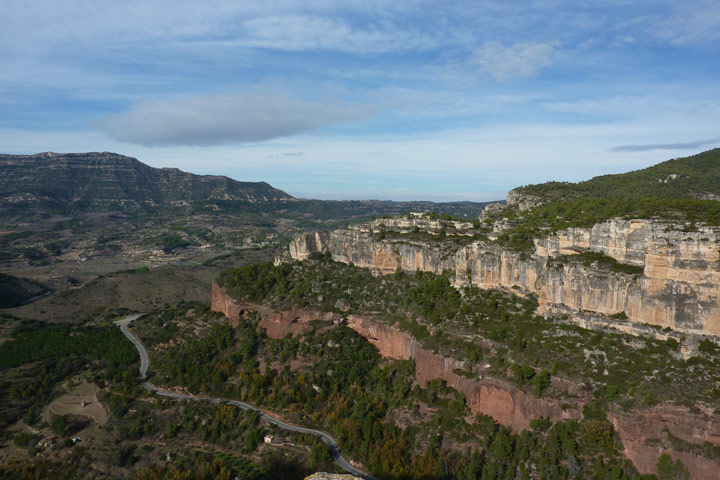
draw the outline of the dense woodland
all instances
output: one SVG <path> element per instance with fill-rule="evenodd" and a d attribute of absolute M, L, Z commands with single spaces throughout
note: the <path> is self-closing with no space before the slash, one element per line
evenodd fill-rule
<path fill-rule="evenodd" d="M 632 198 L 636 197 L 676 199 L 683 198 L 699 198 L 704 195 L 720 195 L 720 149 L 714 149 L 693 156 L 669 160 L 644 169 L 621 174 L 599 176 L 579 183 L 559 182 L 549 182 L 544 184 L 530 185 L 516 189 L 522 193 L 550 200 L 565 199 L 574 197 L 597 198 Z"/>

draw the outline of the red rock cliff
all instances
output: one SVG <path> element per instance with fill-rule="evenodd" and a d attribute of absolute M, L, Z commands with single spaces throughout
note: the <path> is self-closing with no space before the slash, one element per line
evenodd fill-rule
<path fill-rule="evenodd" d="M 517 389 L 509 383 L 494 379 L 471 379 L 454 372 L 455 369 L 463 369 L 465 363 L 424 349 L 411 335 L 395 327 L 388 326 L 373 317 L 350 315 L 348 319 L 348 326 L 369 340 L 384 357 L 414 361 L 417 381 L 421 386 L 433 379 L 442 379 L 448 385 L 464 393 L 469 406 L 472 412 L 486 414 L 494 418 L 497 422 L 517 430 L 527 429 L 532 419 L 545 416 L 554 422 L 564 419 L 581 417 L 579 405 L 567 405 L 565 409 L 557 400 L 534 397 Z"/>
<path fill-rule="evenodd" d="M 264 328 L 268 337 L 278 339 L 283 338 L 289 333 L 294 335 L 302 332 L 312 320 L 340 320 L 340 316 L 334 313 L 313 311 L 300 309 L 293 309 L 282 311 L 277 311 L 258 304 L 250 303 L 241 303 L 233 298 L 219 285 L 212 284 L 211 310 L 222 313 L 229 319 L 234 322 L 247 313 L 257 311 L 261 316 L 260 326 Z"/>
<path fill-rule="evenodd" d="M 464 393 L 472 412 L 488 414 L 499 423 L 517 430 L 527 429 L 532 418 L 545 417 L 553 421 L 580 417 L 581 402 L 560 402 L 556 400 L 536 397 L 519 390 L 509 383 L 495 379 L 470 379 L 455 373 L 453 369 L 464 368 L 464 362 L 425 350 L 410 334 L 370 316 L 351 315 L 347 317 L 348 325 L 375 346 L 384 358 L 415 361 L 416 381 L 422 385 L 431 380 L 441 378 L 450 386 Z M 667 440 L 667 432 L 686 443 L 700 445 L 705 441 L 720 446 L 720 416 L 711 412 L 693 413 L 686 408 L 666 405 L 643 411 L 626 413 L 615 409 L 608 415 L 625 446 L 625 454 L 641 473 L 656 473 L 657 460 L 662 453 L 668 453 L 675 459 L 681 459 L 691 473 L 691 478 L 701 480 L 717 480 L 720 476 L 720 466 L 715 461 L 672 447 Z M 222 313 L 234 321 L 247 312 L 258 311 L 262 318 L 260 324 L 271 338 L 284 338 L 288 333 L 299 334 L 314 319 L 338 320 L 341 316 L 330 313 L 295 309 L 276 311 L 257 304 L 239 303 L 218 286 L 213 284 L 211 309 Z"/>
<path fill-rule="evenodd" d="M 656 473 L 657 460 L 662 453 L 668 453 L 675 459 L 680 459 L 688 468 L 693 479 L 702 480 L 717 480 L 720 476 L 720 465 L 713 460 L 675 448 L 668 448 L 668 442 L 662 442 L 670 434 L 683 442 L 698 445 L 706 441 L 716 446 L 720 445 L 720 415 L 710 412 L 694 413 L 683 407 L 668 405 L 663 405 L 643 411 L 626 413 L 614 409 L 608 416 L 623 442 L 626 456 L 631 460 L 641 474 Z"/>

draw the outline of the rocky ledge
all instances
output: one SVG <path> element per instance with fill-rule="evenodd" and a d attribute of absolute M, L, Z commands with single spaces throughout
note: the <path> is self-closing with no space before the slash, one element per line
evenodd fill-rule
<path fill-rule="evenodd" d="M 290 245 L 290 257 L 302 261 L 315 252 L 330 253 L 334 260 L 368 268 L 379 274 L 388 274 L 400 269 L 408 272 L 425 271 L 438 274 L 448 270 L 454 273 L 451 280 L 456 287 L 472 285 L 482 288 L 509 288 L 520 294 L 537 294 L 542 313 L 550 314 L 559 309 L 568 314 L 578 323 L 588 325 L 588 312 L 605 316 L 612 323 L 611 316 L 638 325 L 646 324 L 679 332 L 692 341 L 692 335 L 720 335 L 720 257 L 718 251 L 720 235 L 717 229 L 702 227 L 692 232 L 684 232 L 669 224 L 647 220 L 626 220 L 614 219 L 585 229 L 571 228 L 537 241 L 531 255 L 505 249 L 491 241 L 479 241 L 457 248 L 451 254 L 443 243 L 404 238 L 400 235 L 385 239 L 370 229 L 358 228 L 297 235 Z M 621 268 L 615 269 L 597 262 L 582 262 L 584 253 L 602 254 L 615 260 Z M 631 327 L 623 330 L 635 333 Z"/>

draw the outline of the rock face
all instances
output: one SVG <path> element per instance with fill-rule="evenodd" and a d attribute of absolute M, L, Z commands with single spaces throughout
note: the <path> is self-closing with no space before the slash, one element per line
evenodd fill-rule
<path fill-rule="evenodd" d="M 377 236 L 357 229 L 298 235 L 290 245 L 290 257 L 301 261 L 314 252 L 330 252 L 334 260 L 357 265 L 381 274 L 393 273 L 397 268 L 410 272 L 419 270 L 440 274 L 444 269 L 454 272 L 453 283 L 458 287 L 470 284 L 483 288 L 504 287 L 538 295 L 542 311 L 551 311 L 558 306 L 577 314 L 580 323 L 580 312 L 588 311 L 610 316 L 624 311 L 630 322 L 669 327 L 682 333 L 720 335 L 720 265 L 718 251 L 720 235 L 716 229 L 700 227 L 696 232 L 680 232 L 668 225 L 647 220 L 612 220 L 595 225 L 592 229 L 572 228 L 536 242 L 534 254 L 528 256 L 504 250 L 491 242 L 477 242 L 458 249 L 450 256 L 440 245 L 414 241 L 378 240 Z M 585 251 L 602 253 L 620 262 L 644 268 L 641 276 L 589 267 L 579 262 L 566 262 L 555 267 L 548 260 L 559 255 L 573 255 Z"/>
<path fill-rule="evenodd" d="M 448 385 L 464 393 L 472 413 L 483 413 L 492 417 L 501 424 L 520 430 L 529 428 L 531 420 L 542 416 L 554 421 L 570 418 L 580 418 L 581 405 L 533 396 L 519 390 L 509 383 L 495 379 L 468 378 L 454 371 L 464 367 L 466 363 L 424 349 L 411 335 L 395 327 L 389 326 L 380 319 L 370 316 L 348 315 L 347 325 L 365 338 L 377 348 L 381 356 L 400 360 L 413 360 L 415 367 L 415 379 L 421 386 L 434 379 L 442 379 Z M 211 309 L 222 313 L 234 322 L 247 312 L 255 311 L 261 314 L 260 326 L 266 329 L 266 334 L 272 338 L 284 338 L 288 333 L 297 334 L 302 332 L 313 319 L 340 321 L 342 317 L 337 314 L 298 309 L 278 311 L 257 304 L 236 302 L 222 287 L 213 284 Z"/>
<path fill-rule="evenodd" d="M 421 386 L 434 379 L 441 379 L 448 385 L 464 393 L 472 413 L 482 413 L 493 417 L 497 422 L 517 430 L 528 429 L 533 418 L 545 417 L 554 422 L 570 418 L 580 418 L 580 405 L 563 405 L 557 400 L 535 397 L 519 390 L 507 382 L 494 379 L 469 378 L 455 371 L 465 367 L 465 363 L 424 349 L 410 334 L 394 327 L 388 326 L 378 319 L 366 316 L 350 315 L 347 319 L 347 325 L 364 337 L 375 346 L 383 357 L 414 361 L 416 380 Z"/>
<path fill-rule="evenodd" d="M 212 284 L 211 310 L 222 313 L 229 319 L 234 322 L 247 313 L 255 311 L 261 315 L 260 326 L 264 328 L 268 337 L 282 339 L 289 333 L 295 335 L 303 332 L 310 322 L 317 319 L 332 321 L 339 321 L 342 317 L 330 312 L 321 312 L 299 309 L 294 309 L 282 311 L 277 311 L 257 304 L 236 302 L 220 285 Z"/>
<path fill-rule="evenodd" d="M 465 367 L 463 362 L 427 351 L 408 333 L 386 324 L 380 319 L 371 316 L 349 315 L 346 324 L 371 342 L 383 357 L 414 361 L 417 381 L 421 384 L 438 378 L 464 393 L 472 412 L 488 414 L 502 424 L 517 430 L 528 428 L 530 420 L 543 416 L 555 421 L 567 418 L 579 418 L 582 405 L 578 400 L 566 401 L 536 397 L 519 390 L 507 382 L 489 378 L 467 378 L 453 371 Z M 659 455 L 666 452 L 676 459 L 681 459 L 691 473 L 693 479 L 717 480 L 720 467 L 715 461 L 678 448 L 659 447 L 659 440 L 665 439 L 669 431 L 675 438 L 699 448 L 706 441 L 720 447 L 720 415 L 713 412 L 693 412 L 683 407 L 662 405 L 652 409 L 628 413 L 617 410 L 611 411 L 608 416 L 623 442 L 625 454 L 641 473 L 654 473 Z M 236 320 L 246 312 L 257 311 L 263 316 L 260 325 L 266 328 L 268 336 L 281 339 L 288 333 L 299 334 L 312 319 L 340 320 L 340 315 L 300 310 L 276 311 L 261 305 L 239 303 L 218 286 L 213 284 L 211 309 L 223 313 L 231 320 Z"/>
<path fill-rule="evenodd" d="M 543 204 L 543 200 L 538 197 L 523 193 L 516 189 L 515 189 L 508 192 L 506 199 L 507 206 L 516 206 L 521 211 L 528 210 Z"/>
<path fill-rule="evenodd" d="M 433 234 L 438 234 L 444 229 L 446 234 L 455 235 L 471 234 L 470 230 L 474 227 L 471 222 L 451 221 L 427 218 L 417 214 L 408 216 L 404 216 L 385 218 L 381 218 L 364 223 L 350 225 L 348 229 L 371 233 L 381 231 L 385 229 L 396 231 L 403 233 L 411 233 L 414 229 Z"/>
<path fill-rule="evenodd" d="M 715 480 L 720 477 L 720 465 L 715 461 L 682 449 L 674 449 L 668 450 L 659 446 L 658 440 L 665 439 L 668 433 L 680 441 L 697 446 L 705 441 L 715 446 L 720 446 L 720 415 L 711 412 L 691 413 L 687 408 L 667 405 L 662 405 L 655 408 L 630 414 L 614 411 L 610 413 L 609 418 L 622 440 L 626 456 L 630 459 L 641 474 L 656 473 L 657 460 L 661 454 L 667 452 L 675 459 L 680 459 L 687 466 L 694 480 Z"/>
<path fill-rule="evenodd" d="M 83 203 L 95 206 L 151 206 L 167 204 L 179 204 L 203 200 L 244 200 L 250 202 L 293 199 L 289 195 L 263 182 L 239 182 L 223 176 L 195 175 L 172 168 L 153 168 L 133 158 L 107 152 L 79 153 L 62 154 L 48 152 L 34 155 L 0 155 L 0 205 L 5 204 L 45 202 L 78 204 Z"/>

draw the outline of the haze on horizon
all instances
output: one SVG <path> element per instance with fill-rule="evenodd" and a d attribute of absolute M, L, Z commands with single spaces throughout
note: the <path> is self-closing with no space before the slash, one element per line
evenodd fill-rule
<path fill-rule="evenodd" d="M 263 2 L 212 1 L 192 3 L 163 1 L 89 2 L 26 1 L 0 3 L 0 150 L 4 153 L 111 151 L 135 157 L 154 167 L 176 167 L 195 173 L 226 175 L 241 181 L 265 181 L 297 197 L 355 199 L 496 200 L 515 186 L 552 180 L 581 180 L 595 175 L 632 170 L 720 145 L 720 3 L 712 0 L 607 1 L 598 6 L 573 1 L 457 2 L 445 6 L 431 1 Z"/>

